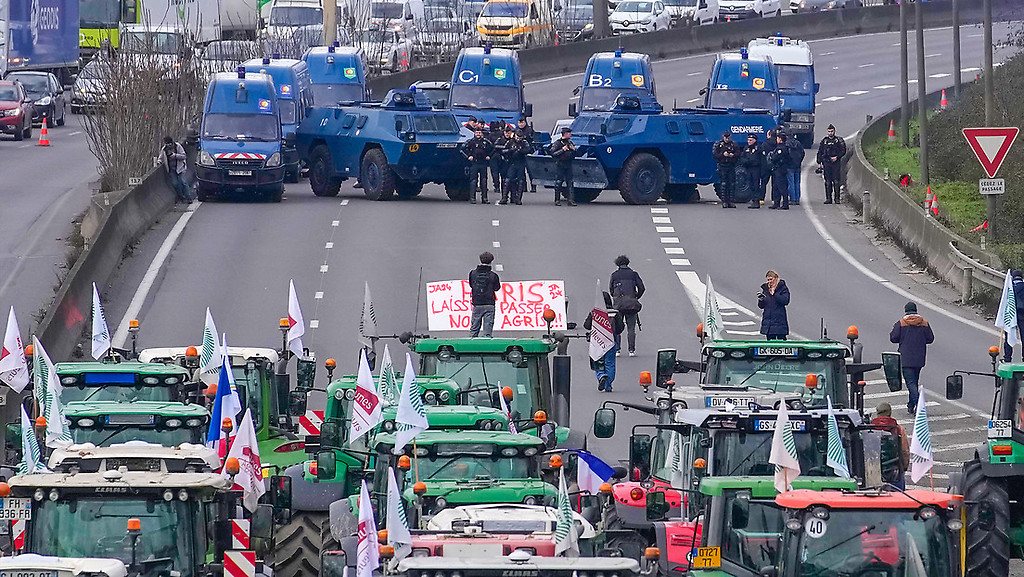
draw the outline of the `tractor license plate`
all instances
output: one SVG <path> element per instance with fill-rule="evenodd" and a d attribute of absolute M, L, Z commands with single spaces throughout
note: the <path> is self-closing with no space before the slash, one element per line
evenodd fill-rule
<path fill-rule="evenodd" d="M 501 557 L 503 550 L 502 544 L 498 543 L 459 544 L 452 543 L 443 545 L 443 556 L 454 557 Z"/>
<path fill-rule="evenodd" d="M 754 431 L 775 431 L 777 420 L 762 419 L 754 420 Z M 806 421 L 800 420 L 790 420 L 789 422 L 791 430 L 799 432 L 806 432 Z"/>
<path fill-rule="evenodd" d="M 0 499 L 0 520 L 31 520 L 30 498 L 20 498 L 6 497 Z"/>
<path fill-rule="evenodd" d="M 755 356 L 777 356 L 794 357 L 798 355 L 798 349 L 794 347 L 757 347 L 755 350 Z"/>
<path fill-rule="evenodd" d="M 229 176 L 252 176 L 253 171 L 249 170 L 229 170 L 228 173 Z"/>
<path fill-rule="evenodd" d="M 694 569 L 712 569 L 721 567 L 721 551 L 719 547 L 700 547 L 691 550 L 687 555 L 687 559 L 692 563 Z"/>
<path fill-rule="evenodd" d="M 1010 438 L 1011 434 L 1012 422 L 1009 420 L 990 420 L 988 423 L 988 438 Z"/>
<path fill-rule="evenodd" d="M 755 402 L 755 398 L 750 396 L 738 397 L 728 397 L 718 395 L 714 396 L 709 396 L 705 397 L 705 408 L 725 408 L 728 402 L 737 407 L 744 408 L 749 407 L 750 403 Z"/>

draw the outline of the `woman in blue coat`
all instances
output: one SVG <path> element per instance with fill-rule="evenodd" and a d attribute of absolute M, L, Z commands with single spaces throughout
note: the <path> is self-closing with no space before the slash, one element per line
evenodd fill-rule
<path fill-rule="evenodd" d="M 769 270 L 766 274 L 766 282 L 762 284 L 758 296 L 758 307 L 763 310 L 760 333 L 766 336 L 767 340 L 786 340 L 789 330 L 786 307 L 790 302 L 790 293 L 786 284 L 775 271 Z"/>

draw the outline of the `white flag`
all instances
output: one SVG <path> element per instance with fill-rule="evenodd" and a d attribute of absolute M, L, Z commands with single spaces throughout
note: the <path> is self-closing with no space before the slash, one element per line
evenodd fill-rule
<path fill-rule="evenodd" d="M 1004 285 L 998 310 L 995 319 L 995 326 L 1005 332 L 1006 343 L 1012 347 L 1020 343 L 1020 339 L 1022 335 L 1018 335 L 1018 328 L 1017 307 L 1021 306 L 1015 302 L 1015 298 L 1011 273 L 1008 268 L 1005 276 Z"/>
<path fill-rule="evenodd" d="M 361 350 L 359 369 L 356 382 L 355 394 L 353 399 L 349 443 L 351 444 L 378 425 L 382 419 L 381 415 L 382 411 L 381 400 L 375 387 L 374 380 L 367 361 L 365 350 Z"/>
<path fill-rule="evenodd" d="M 356 577 L 373 577 L 373 572 L 380 567 L 379 556 L 379 547 L 377 531 L 370 495 L 365 480 L 363 480 L 358 505 L 358 533 Z"/>
<path fill-rule="evenodd" d="M 798 459 L 794 435 L 790 423 L 786 402 L 780 402 L 773 438 L 769 462 L 775 465 L 775 473 L 774 484 L 777 491 L 782 492 L 790 490 L 792 481 L 802 473 Z"/>
<path fill-rule="evenodd" d="M 239 472 L 234 478 L 235 485 L 241 488 L 243 495 L 243 504 L 251 513 L 257 509 L 258 500 L 266 491 L 262 473 L 262 468 L 258 446 L 258 441 L 253 421 L 250 413 L 247 408 L 232 443 L 227 457 L 239 459 Z M 222 474 L 225 478 L 229 477 L 227 472 L 223 470 Z"/>
<path fill-rule="evenodd" d="M 499 402 L 502 411 L 508 420 L 508 431 L 514 434 L 518 434 L 518 429 L 513 419 L 511 412 L 504 395 L 504 390 L 501 386 L 500 380 L 497 383 Z"/>
<path fill-rule="evenodd" d="M 924 396 L 924 387 L 920 387 L 918 403 L 914 423 L 913 435 L 910 447 L 911 475 L 912 482 L 916 483 L 931 469 L 934 464 L 930 436 L 930 427 L 928 421 Z"/>
<path fill-rule="evenodd" d="M 95 360 L 99 360 L 107 354 L 111 347 L 111 338 L 99 298 L 98 291 L 95 283 L 93 283 L 92 314 L 92 355 Z"/>
<path fill-rule="evenodd" d="M 394 558 L 396 563 L 411 553 L 412 540 L 405 507 L 393 468 L 389 468 L 388 488 L 387 517 L 386 525 L 388 542 L 394 549 Z"/>
<path fill-rule="evenodd" d="M 564 554 L 568 557 L 579 557 L 578 537 L 565 479 L 564 469 L 559 468 L 560 478 L 558 500 L 557 520 L 555 531 L 555 557 Z"/>
<path fill-rule="evenodd" d="M 373 343 L 373 339 L 379 338 L 379 334 L 378 327 L 369 287 L 368 282 L 365 282 L 364 296 L 359 327 L 359 342 L 365 347 L 372 348 Z"/>
<path fill-rule="evenodd" d="M 289 329 L 287 336 L 289 350 L 294 353 L 297 357 L 303 357 L 304 353 L 301 338 L 305 332 L 305 325 L 300 308 L 299 301 L 295 289 L 293 281 L 289 281 L 289 293 L 288 316 Z"/>
<path fill-rule="evenodd" d="M 827 445 L 826 464 L 833 469 L 837 476 L 847 478 L 851 477 L 849 470 L 848 461 L 838 426 L 838 424 L 831 401 L 830 396 L 827 396 L 827 409 L 828 413 L 827 434 Z"/>
<path fill-rule="evenodd" d="M 722 319 L 717 299 L 717 295 L 714 289 L 710 275 L 707 276 L 705 302 L 703 319 L 704 327 L 704 333 L 709 336 L 712 341 L 720 340 L 724 338 L 723 331 Z"/>
<path fill-rule="evenodd" d="M 399 389 L 389 349 L 387 344 L 385 344 L 381 362 L 378 383 L 378 390 L 385 406 L 395 406 L 399 401 Z"/>
<path fill-rule="evenodd" d="M 22 459 L 17 469 L 19 475 L 25 475 L 40 472 L 48 472 L 47 468 L 41 463 L 41 454 L 33 425 L 22 405 L 21 410 L 22 450 L 23 454 Z"/>
<path fill-rule="evenodd" d="M 598 278 L 595 304 L 591 314 L 592 325 L 590 334 L 589 355 L 591 360 L 598 361 L 609 351 L 614 347 L 614 335 L 612 322 L 608 312 L 605 308 L 600 279 Z"/>
<path fill-rule="evenodd" d="M 29 373 L 27 361 L 24 354 L 24 348 L 14 310 L 13 305 L 10 310 L 4 338 L 0 352 L 0 379 L 16 392 L 21 393 L 29 383 Z"/>
<path fill-rule="evenodd" d="M 33 336 L 33 361 L 34 393 L 45 418 L 47 427 L 45 439 L 46 445 L 51 448 L 64 447 L 72 444 L 73 440 L 65 418 L 61 401 L 61 395 L 63 388 L 57 375 L 56 368 L 37 337 Z"/>
<path fill-rule="evenodd" d="M 423 404 L 421 391 L 417 382 L 411 355 L 407 351 L 406 356 L 407 360 L 401 388 L 396 417 L 396 432 L 395 449 L 402 449 L 418 434 L 428 429 L 428 422 Z"/>
<path fill-rule="evenodd" d="M 218 338 L 219 335 L 210 310 L 211 309 L 207 308 L 201 349 L 200 354 L 200 373 L 203 375 L 210 375 L 214 379 L 210 381 L 203 380 L 209 384 L 215 382 L 222 365 L 222 357 L 224 353 L 220 349 Z"/>

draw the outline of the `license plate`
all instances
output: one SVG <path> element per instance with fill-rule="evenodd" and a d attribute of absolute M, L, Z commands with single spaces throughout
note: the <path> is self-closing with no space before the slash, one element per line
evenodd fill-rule
<path fill-rule="evenodd" d="M 763 432 L 766 431 L 775 431 L 777 421 L 768 419 L 756 419 L 754 422 L 754 430 Z M 790 420 L 789 422 L 791 430 L 799 432 L 805 432 L 807 425 L 805 421 L 801 420 Z"/>
<path fill-rule="evenodd" d="M 6 497 L 0 499 L 0 520 L 31 520 L 30 498 L 20 498 Z"/>
<path fill-rule="evenodd" d="M 439 143 L 438 145 L 437 143 L 437 148 L 442 149 L 448 149 L 455 148 L 457 147 L 457 143 Z"/>
<path fill-rule="evenodd" d="M 114 426 L 121 425 L 152 425 L 155 419 L 154 415 L 148 414 L 116 414 L 112 415 L 107 415 L 105 420 L 106 424 Z"/>
<path fill-rule="evenodd" d="M 491 543 L 469 544 L 450 543 L 443 545 L 443 556 L 458 557 L 501 557 L 503 552 L 503 546 L 499 543 Z"/>
<path fill-rule="evenodd" d="M 794 357 L 798 355 L 798 349 L 794 347 L 757 347 L 755 350 L 755 356 L 789 356 Z"/>
<path fill-rule="evenodd" d="M 741 397 L 715 396 L 707 396 L 705 399 L 705 408 L 724 408 L 729 403 L 741 408 L 746 408 L 755 401 L 755 398 L 747 396 Z"/>
<path fill-rule="evenodd" d="M 229 170 L 228 173 L 229 176 L 252 176 L 253 171 L 249 170 Z"/>
<path fill-rule="evenodd" d="M 720 547 L 700 547 L 687 552 L 687 560 L 692 563 L 693 569 L 712 569 L 721 567 L 721 552 Z"/>
<path fill-rule="evenodd" d="M 12 569 L 10 570 L 4 570 L 0 571 L 0 577 L 58 577 L 57 571 L 45 570 L 17 569 Z"/>
<path fill-rule="evenodd" d="M 990 420 L 988 423 L 988 438 L 1010 438 L 1011 436 L 1012 422 L 1009 420 Z"/>

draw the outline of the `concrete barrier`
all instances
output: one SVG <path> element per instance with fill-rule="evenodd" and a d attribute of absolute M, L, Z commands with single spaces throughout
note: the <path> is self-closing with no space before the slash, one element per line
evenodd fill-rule
<path fill-rule="evenodd" d="M 176 195 L 169 185 L 164 169 L 159 166 L 146 175 L 141 184 L 128 191 L 99 216 L 95 235 L 86 247 L 64 281 L 53 304 L 38 328 L 37 334 L 52 359 L 58 362 L 70 358 L 75 347 L 83 337 L 88 339 L 91 328 L 91 286 L 94 281 L 101 287 L 107 282 L 119 264 L 125 249 L 173 206 Z M 114 327 L 109 319 L 108 326 Z"/>

